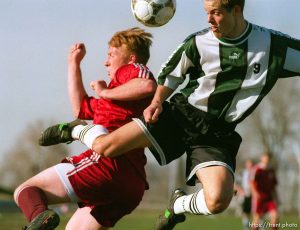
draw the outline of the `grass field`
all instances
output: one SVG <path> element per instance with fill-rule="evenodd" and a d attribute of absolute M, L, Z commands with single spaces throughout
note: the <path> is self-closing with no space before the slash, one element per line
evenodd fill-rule
<path fill-rule="evenodd" d="M 188 216 L 186 222 L 182 224 L 177 225 L 175 229 L 178 230 L 242 230 L 241 220 L 239 217 L 231 216 L 223 214 L 212 217 L 194 216 Z M 147 212 L 139 210 L 135 210 L 135 212 L 130 215 L 123 218 L 113 229 L 116 230 L 154 230 L 154 223 L 159 212 Z M 26 223 L 25 219 L 21 213 L 0 213 L 0 230 L 20 230 Z M 283 230 L 290 229 L 296 230 L 300 228 L 300 220 L 295 217 L 282 217 L 279 223 L 284 223 L 293 224 L 293 227 L 278 228 Z M 61 223 L 57 230 L 63 230 L 65 225 L 67 221 L 70 216 L 66 215 L 61 217 Z"/>

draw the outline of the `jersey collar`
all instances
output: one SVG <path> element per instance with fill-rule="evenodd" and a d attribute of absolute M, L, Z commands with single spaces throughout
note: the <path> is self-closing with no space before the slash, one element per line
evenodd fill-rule
<path fill-rule="evenodd" d="M 227 38 L 216 38 L 222 43 L 236 45 L 241 43 L 245 41 L 248 37 L 250 33 L 252 30 L 252 24 L 247 22 L 247 26 L 244 32 L 238 37 L 233 39 Z"/>

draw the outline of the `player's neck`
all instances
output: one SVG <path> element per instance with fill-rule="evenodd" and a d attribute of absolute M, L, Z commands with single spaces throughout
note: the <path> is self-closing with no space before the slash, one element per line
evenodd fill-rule
<path fill-rule="evenodd" d="M 260 166 L 262 169 L 268 169 L 269 168 L 269 164 L 266 164 L 262 162 L 261 161 Z"/>
<path fill-rule="evenodd" d="M 242 18 L 242 19 L 237 22 L 237 24 L 236 28 L 234 32 L 231 36 L 230 38 L 233 39 L 235 39 L 241 36 L 245 31 L 247 29 L 248 23 L 245 19 Z"/>

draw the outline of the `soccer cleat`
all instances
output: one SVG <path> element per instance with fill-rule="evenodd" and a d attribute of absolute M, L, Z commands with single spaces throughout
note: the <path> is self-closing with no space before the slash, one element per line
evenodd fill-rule
<path fill-rule="evenodd" d="M 70 143 L 75 139 L 73 139 L 71 134 L 74 127 L 78 125 L 87 125 L 87 123 L 86 122 L 79 119 L 77 119 L 69 123 L 64 123 L 55 125 L 48 128 L 43 132 L 42 133 L 39 139 L 39 145 L 43 146 L 47 146 L 54 145 L 61 143 Z"/>
<path fill-rule="evenodd" d="M 22 229 L 25 230 L 54 230 L 58 225 L 60 221 L 60 219 L 57 213 L 52 210 L 47 210 L 41 213 L 31 221 L 31 223 L 24 228 Z"/>
<path fill-rule="evenodd" d="M 164 214 L 160 215 L 157 221 L 155 228 L 155 230 L 170 230 L 174 228 L 176 224 L 180 223 L 185 221 L 186 218 L 184 214 L 175 214 L 174 211 L 174 204 L 176 199 L 182 196 L 186 195 L 186 194 L 183 190 L 179 189 L 177 189 L 172 193 L 171 198 L 169 204 L 169 205 L 166 210 L 165 208 Z"/>

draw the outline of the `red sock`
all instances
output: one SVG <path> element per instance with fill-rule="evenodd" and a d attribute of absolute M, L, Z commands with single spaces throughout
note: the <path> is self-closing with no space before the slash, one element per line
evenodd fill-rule
<path fill-rule="evenodd" d="M 18 204 L 26 218 L 30 223 L 32 219 L 33 219 L 38 215 L 44 211 L 47 210 L 47 199 L 45 194 L 42 190 L 37 187 L 30 186 L 32 187 L 27 187 L 25 188 L 19 193 L 18 198 Z"/>

